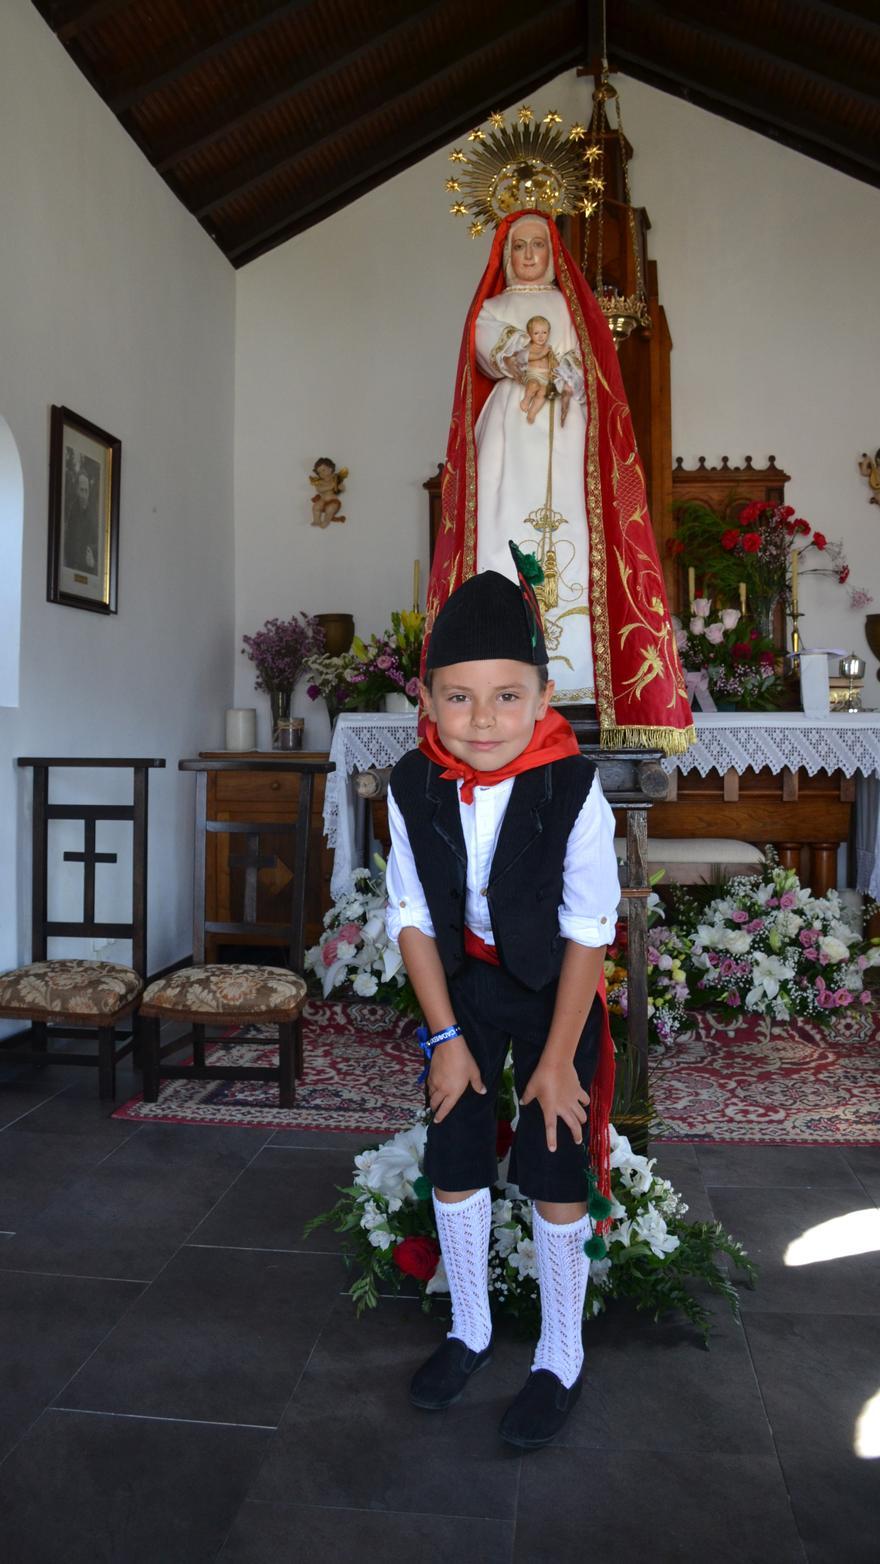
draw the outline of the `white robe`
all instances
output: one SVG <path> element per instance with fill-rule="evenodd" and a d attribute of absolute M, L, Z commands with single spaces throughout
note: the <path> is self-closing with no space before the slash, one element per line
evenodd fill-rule
<path fill-rule="evenodd" d="M 476 353 L 480 368 L 497 382 L 481 412 L 475 430 L 477 449 L 477 569 L 493 569 L 516 580 L 508 539 L 545 562 L 548 547 L 555 551 L 558 603 L 543 609 L 550 675 L 557 683 L 555 701 L 586 702 L 594 699 L 593 663 L 589 622 L 589 542 L 583 477 L 586 412 L 580 351 L 565 299 L 556 286 L 519 285 L 507 289 L 483 304 L 476 325 Z M 550 447 L 550 402 L 546 402 L 531 426 L 520 406 L 525 388 L 501 365 L 501 358 L 515 353 L 524 367 L 529 343 L 524 325 L 533 315 L 543 315 L 550 323 L 549 346 L 559 363 L 554 378 L 573 390 L 564 429 L 560 422 L 561 401 L 554 402 L 551 499 L 552 531 L 533 525 L 546 504 Z"/>

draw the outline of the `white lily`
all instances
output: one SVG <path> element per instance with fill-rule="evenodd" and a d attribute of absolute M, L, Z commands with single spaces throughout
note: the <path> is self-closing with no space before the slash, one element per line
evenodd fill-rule
<path fill-rule="evenodd" d="M 752 969 L 752 988 L 747 998 L 747 1004 L 757 1003 L 760 998 L 774 999 L 778 993 L 781 982 L 792 979 L 795 969 L 774 955 L 761 953 L 755 958 Z"/>

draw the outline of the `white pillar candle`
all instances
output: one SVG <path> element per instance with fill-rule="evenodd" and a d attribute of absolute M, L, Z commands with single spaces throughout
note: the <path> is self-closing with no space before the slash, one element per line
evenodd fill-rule
<path fill-rule="evenodd" d="M 228 708 L 226 712 L 226 750 L 240 752 L 253 751 L 256 747 L 256 708 Z"/>
<path fill-rule="evenodd" d="M 800 688 L 802 708 L 806 715 L 827 715 L 830 710 L 829 675 L 827 653 L 819 651 L 800 651 L 799 658 Z"/>

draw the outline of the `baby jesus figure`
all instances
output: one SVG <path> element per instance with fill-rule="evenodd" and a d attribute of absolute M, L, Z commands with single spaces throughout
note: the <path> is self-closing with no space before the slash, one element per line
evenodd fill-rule
<path fill-rule="evenodd" d="M 526 388 L 519 407 L 527 414 L 529 424 L 533 423 L 544 402 L 561 396 L 561 424 L 565 424 L 572 393 L 571 387 L 558 375 L 559 361 L 549 344 L 551 325 L 545 316 L 535 315 L 528 320 L 525 327 L 530 346 L 517 355 L 522 364 L 521 377 Z"/>

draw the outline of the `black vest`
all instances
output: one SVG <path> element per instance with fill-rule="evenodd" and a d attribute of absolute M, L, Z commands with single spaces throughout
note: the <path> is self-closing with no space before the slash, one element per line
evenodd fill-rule
<path fill-rule="evenodd" d="M 487 898 L 494 939 L 503 967 L 529 989 L 539 990 L 558 977 L 566 942 L 559 931 L 558 908 L 562 901 L 564 860 L 569 836 L 592 785 L 596 768 L 584 757 L 577 754 L 516 775 L 501 827 L 489 875 Z M 467 860 L 455 780 L 441 778 L 441 769 L 418 750 L 412 750 L 396 764 L 389 783 L 406 825 L 411 848 L 433 923 L 438 950 L 447 976 L 453 976 L 464 963 L 464 926 Z"/>

